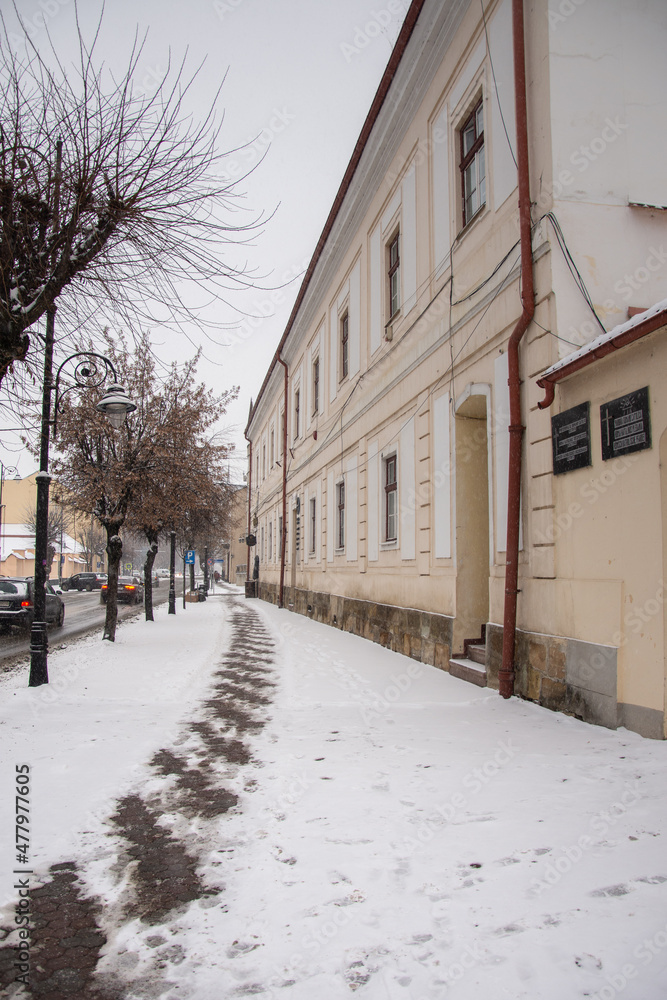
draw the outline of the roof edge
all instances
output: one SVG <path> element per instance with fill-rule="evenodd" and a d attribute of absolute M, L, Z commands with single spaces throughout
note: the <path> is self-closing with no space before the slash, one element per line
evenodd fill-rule
<path fill-rule="evenodd" d="M 377 120 L 397 70 L 411 37 L 417 21 L 426 0 L 412 0 L 388 63 L 368 113 L 323 229 L 305 274 L 283 334 L 268 369 L 254 403 L 251 407 L 244 433 L 246 437 L 257 408 L 301 307 L 314 272 L 358 166 L 372 130 Z"/>

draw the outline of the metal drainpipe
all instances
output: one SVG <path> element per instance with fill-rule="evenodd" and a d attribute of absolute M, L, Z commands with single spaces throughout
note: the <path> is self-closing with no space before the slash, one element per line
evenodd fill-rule
<path fill-rule="evenodd" d="M 284 407 L 283 430 L 283 449 L 282 478 L 283 482 L 282 497 L 282 518 L 281 551 L 280 585 L 279 590 L 279 607 L 284 608 L 284 587 L 286 536 L 287 530 L 286 507 L 287 501 L 286 497 L 287 477 L 287 425 L 288 403 L 288 366 L 279 355 L 278 360 L 284 368 Z"/>
<path fill-rule="evenodd" d="M 252 493 L 252 441 L 245 432 L 245 436 L 249 446 L 249 460 L 248 483 L 248 524 L 247 531 L 248 537 L 251 533 L 251 515 Z M 247 544 L 247 573 L 246 580 L 250 580 L 250 546 Z"/>
<path fill-rule="evenodd" d="M 516 631 L 522 445 L 523 432 L 521 402 L 521 384 L 519 360 L 519 343 L 531 322 L 534 312 L 534 295 L 527 115 L 523 0 L 513 0 L 512 4 L 516 119 L 521 257 L 522 314 L 513 331 L 508 344 L 508 358 L 510 407 L 507 534 L 502 663 L 499 675 L 499 694 L 506 699 L 514 693 L 514 662 Z"/>

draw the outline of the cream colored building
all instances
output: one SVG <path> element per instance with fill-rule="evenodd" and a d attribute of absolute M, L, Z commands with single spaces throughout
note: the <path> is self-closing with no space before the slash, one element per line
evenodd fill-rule
<path fill-rule="evenodd" d="M 414 0 L 248 423 L 250 509 L 260 562 L 260 596 L 367 637 L 464 677 L 607 726 L 623 725 L 651 737 L 665 737 L 665 574 L 667 515 L 667 434 L 667 407 L 661 389 L 667 374 L 667 174 L 664 169 L 667 131 L 667 9 L 661 0 L 587 0 L 586 4 L 511 0 Z M 525 38 L 526 87 L 513 60 Z M 517 341 L 520 384 L 510 374 Z"/>
<path fill-rule="evenodd" d="M 34 533 L 25 523 L 29 513 L 35 509 L 36 499 L 36 473 L 24 478 L 5 478 L 2 485 L 2 518 L 0 534 L 0 574 L 7 576 L 34 576 Z M 62 564 L 62 577 L 68 577 L 87 568 L 85 556 L 81 545 L 73 536 L 77 530 L 73 519 L 66 515 L 64 523 L 68 529 L 54 543 L 56 551 L 51 569 L 51 578 L 59 577 L 59 564 Z M 55 503 L 52 497 L 51 504 Z"/>

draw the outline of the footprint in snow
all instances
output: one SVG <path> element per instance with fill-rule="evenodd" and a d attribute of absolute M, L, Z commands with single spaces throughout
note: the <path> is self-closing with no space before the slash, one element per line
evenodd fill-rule
<path fill-rule="evenodd" d="M 617 897 L 625 895 L 633 891 L 631 887 L 623 884 L 618 884 L 594 890 L 588 894 L 593 897 Z"/>

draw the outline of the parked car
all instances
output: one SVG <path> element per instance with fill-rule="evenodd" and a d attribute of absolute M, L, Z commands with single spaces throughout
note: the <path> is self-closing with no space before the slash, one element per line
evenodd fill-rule
<path fill-rule="evenodd" d="M 0 631 L 7 632 L 12 625 L 25 629 L 31 628 L 34 617 L 34 581 L 30 578 L 15 578 L 5 577 L 0 580 Z M 60 628 L 64 622 L 65 609 L 62 599 L 54 590 L 52 584 L 46 583 L 46 623 L 53 623 Z"/>
<path fill-rule="evenodd" d="M 63 590 L 70 590 L 87 591 L 100 590 L 102 586 L 107 580 L 107 574 L 96 573 L 92 572 L 80 572 L 62 581 Z"/>
<path fill-rule="evenodd" d="M 144 598 L 144 588 L 141 580 L 137 577 L 122 576 L 118 578 L 117 593 L 117 599 L 118 603 L 139 604 L 143 602 Z M 107 599 L 107 590 L 108 586 L 105 582 L 102 586 L 100 594 L 100 602 L 106 605 Z"/>

